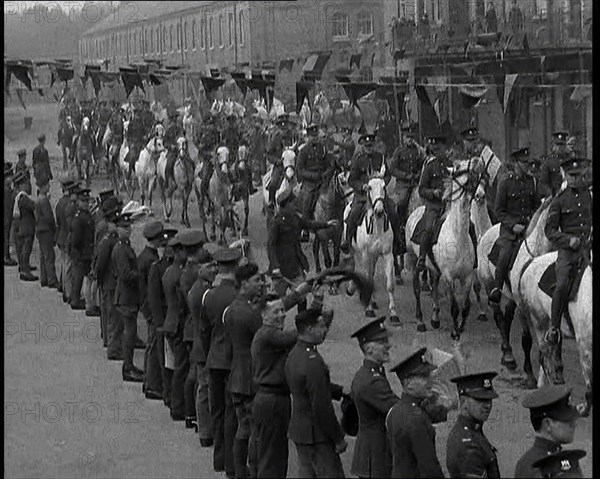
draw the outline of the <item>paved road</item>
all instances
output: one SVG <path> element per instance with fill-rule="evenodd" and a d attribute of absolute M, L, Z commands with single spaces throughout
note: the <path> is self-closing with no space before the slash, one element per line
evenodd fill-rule
<path fill-rule="evenodd" d="M 107 362 L 99 335 L 99 320 L 66 308 L 55 291 L 40 288 L 39 283 L 23 283 L 18 280 L 16 268 L 5 268 L 4 310 L 5 314 L 5 470 L 8 477 L 223 477 L 212 471 L 212 450 L 201 449 L 197 437 L 180 423 L 173 423 L 161 402 L 144 400 L 140 384 L 123 384 L 119 362 Z M 496 385 L 500 395 L 486 429 L 486 434 L 499 450 L 500 469 L 503 477 L 510 477 L 517 459 L 532 442 L 533 435 L 527 411 L 519 405 L 526 391 L 518 387 L 518 378 L 500 369 L 499 335 L 492 321 L 478 322 L 472 313 L 461 341 L 464 350 L 471 350 L 468 371 L 500 370 Z M 327 299 L 335 310 L 336 316 L 327 341 L 319 348 L 330 367 L 333 381 L 349 385 L 362 360 L 358 346 L 348 337 L 365 319 L 357 299 L 341 295 Z M 402 326 L 395 329 L 391 354 L 393 363 L 422 344 L 452 351 L 447 301 L 442 306 L 442 326 L 440 330 L 417 334 L 410 275 L 406 275 L 407 285 L 397 288 L 396 295 Z M 30 108 L 41 124 L 29 132 L 20 132 L 22 110 L 5 109 L 10 148 L 13 152 L 21 146 L 33 147 L 38 131 L 44 128 L 50 140 L 56 136 L 49 120 L 57 117 L 54 107 Z M 256 194 L 251 204 L 250 238 L 262 267 L 266 266 L 264 217 L 260 213 L 260 197 Z M 575 400 L 582 401 L 584 388 L 574 342 L 566 341 L 564 354 L 566 376 L 575 387 Z M 589 455 L 582 461 L 583 471 L 591 476 L 592 452 L 592 422 L 591 418 L 580 420 L 573 447 L 586 449 Z M 452 413 L 449 422 L 437 426 L 438 454 L 445 470 L 445 446 L 448 433 L 455 419 Z M 519 326 L 514 326 L 512 336 L 517 362 L 522 365 Z M 132 243 L 138 253 L 142 246 L 141 225 L 134 225 Z M 354 442 L 351 438 L 349 450 L 342 456 L 345 472 L 349 474 Z M 295 449 L 291 446 L 289 475 L 296 475 Z M 380 286 L 375 296 L 382 308 L 388 304 Z M 197 206 L 192 203 L 190 211 L 193 225 L 198 227 Z M 423 304 L 425 317 L 431 312 L 431 299 L 424 296 Z M 59 198 L 58 181 L 52 184 L 52 198 Z M 103 181 L 93 185 L 93 193 L 100 191 L 107 183 Z M 400 385 L 394 377 L 389 377 L 393 387 L 400 394 Z M 142 351 L 136 351 L 135 364 L 142 365 Z M 50 155 L 58 155 L 56 145 L 49 141 Z M 140 335 L 145 338 L 144 322 L 139 320 Z M 36 243 L 32 262 L 38 265 Z M 380 273 L 376 284 L 382 285 Z M 52 169 L 58 172 L 57 160 Z M 291 326 L 291 315 L 286 319 Z"/>

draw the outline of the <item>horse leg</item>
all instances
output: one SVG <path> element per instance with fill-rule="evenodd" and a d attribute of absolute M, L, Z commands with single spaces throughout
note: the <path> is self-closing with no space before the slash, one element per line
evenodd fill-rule
<path fill-rule="evenodd" d="M 329 242 L 327 237 L 324 233 L 324 237 L 321 238 L 321 246 L 323 254 L 325 268 L 327 268 L 327 269 L 332 267 L 332 260 L 329 249 Z"/>
<path fill-rule="evenodd" d="M 155 187 L 155 177 L 151 177 L 153 178 L 150 178 L 148 186 L 148 191 L 149 207 L 152 208 L 152 201 L 153 191 Z"/>
<path fill-rule="evenodd" d="M 431 290 L 433 302 L 432 315 L 431 324 L 433 329 L 437 329 L 440 327 L 439 312 L 440 314 L 439 293 L 439 286 L 440 276 L 437 271 L 429 270 L 429 274 L 431 279 Z M 454 297 L 452 301 L 455 301 Z"/>
<path fill-rule="evenodd" d="M 426 327 L 423 322 L 423 318 L 421 306 L 421 301 L 420 297 L 421 293 L 421 278 L 419 274 L 415 271 L 413 279 L 413 291 L 415 299 L 416 305 L 416 311 L 415 316 L 418 322 L 417 329 L 418 332 L 426 332 Z"/>
<path fill-rule="evenodd" d="M 481 301 L 481 284 L 476 273 L 473 284 L 473 289 L 477 302 L 477 308 L 479 311 L 477 318 L 480 321 L 484 322 L 488 320 L 488 319 Z"/>
<path fill-rule="evenodd" d="M 248 227 L 249 207 L 249 197 L 245 196 L 243 201 L 244 203 L 244 213 L 245 217 L 244 220 L 244 225 L 242 233 L 243 236 L 248 236 Z"/>
<path fill-rule="evenodd" d="M 365 262 L 367 269 L 367 279 L 368 277 L 372 282 L 374 277 L 376 267 L 377 257 L 371 259 L 368 254 L 365 254 Z M 378 308 L 372 296 L 371 296 L 370 300 L 365 312 L 366 316 L 371 318 L 376 316 L 375 309 Z"/>
<path fill-rule="evenodd" d="M 386 280 L 387 282 L 386 287 L 388 295 L 389 302 L 390 320 L 391 324 L 400 325 L 400 320 L 397 314 L 396 309 L 394 297 L 395 276 L 394 273 L 394 254 L 389 254 L 385 256 L 385 264 Z"/>
<path fill-rule="evenodd" d="M 315 234 L 312 247 L 313 255 L 315 263 L 315 268 L 317 273 L 321 273 L 320 254 L 320 241 L 319 234 Z"/>
<path fill-rule="evenodd" d="M 393 260 L 395 279 L 396 285 L 403 285 L 404 283 L 402 276 L 402 272 L 404 268 L 403 255 L 398 255 L 394 254 L 393 256 Z"/>
<path fill-rule="evenodd" d="M 458 329 L 459 333 L 463 333 L 466 321 L 466 319 L 470 313 L 471 305 L 470 293 L 473 286 L 472 279 L 472 275 L 465 280 L 466 281 L 461 281 L 462 307 L 461 316 L 461 320 Z"/>
<path fill-rule="evenodd" d="M 510 343 L 510 335 L 511 327 L 516 311 L 516 303 L 510 299 L 505 308 L 504 314 L 500 316 L 503 318 L 501 325 L 503 331 L 501 331 L 502 339 L 502 349 L 503 353 L 501 361 L 501 364 L 505 366 L 510 370 L 515 370 L 517 366 Z"/>
<path fill-rule="evenodd" d="M 531 352 L 533 344 L 533 340 L 530 332 L 528 328 L 524 327 L 522 333 L 521 340 L 521 344 L 524 354 L 524 364 L 523 368 L 526 375 L 524 386 L 528 389 L 536 389 L 536 382 L 535 378 L 533 374 L 533 370 L 531 360 Z"/>

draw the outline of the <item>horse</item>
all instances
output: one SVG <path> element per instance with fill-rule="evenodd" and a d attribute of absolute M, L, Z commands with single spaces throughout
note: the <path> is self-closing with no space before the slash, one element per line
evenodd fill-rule
<path fill-rule="evenodd" d="M 538 378 L 538 387 L 543 384 L 545 375 L 552 379 L 552 383 L 565 383 L 562 374 L 562 359 L 561 355 L 562 341 L 555 345 L 550 345 L 545 342 L 544 337 L 549 328 L 552 298 L 543 292 L 538 285 L 542 276 L 548 267 L 556 261 L 558 252 L 550 252 L 534 258 L 524 269 L 516 285 L 520 299 L 519 306 L 522 316 L 527 322 L 531 330 L 535 335 L 540 353 L 540 370 Z M 588 416 L 592 405 L 592 359 L 593 355 L 592 342 L 593 316 L 592 306 L 593 288 L 593 276 L 591 260 L 584 270 L 579 288 L 573 300 L 567 303 L 566 310 L 572 322 L 576 338 L 583 377 L 586 384 L 585 403 L 580 404 L 576 407 L 582 416 Z"/>
<path fill-rule="evenodd" d="M 134 170 L 140 188 L 141 200 L 142 205 L 144 205 L 146 194 L 147 193 L 150 207 L 152 207 L 152 195 L 155 185 L 157 170 L 157 161 L 160 154 L 164 149 L 163 140 L 159 137 L 153 137 L 140 153 L 138 159 L 135 164 Z"/>
<path fill-rule="evenodd" d="M 320 252 L 320 248 L 323 255 L 325 268 L 330 268 L 333 266 L 338 266 L 340 261 L 340 247 L 343 230 L 343 215 L 345 207 L 345 200 L 354 191 L 346 184 L 344 176 L 344 172 L 335 172 L 331 177 L 329 181 L 324 183 L 320 189 L 314 212 L 314 220 L 322 222 L 327 222 L 335 219 L 339 221 L 339 225 L 330 227 L 326 229 L 316 230 L 313 242 L 313 253 L 317 273 L 321 273 Z M 329 247 L 330 240 L 333 245 L 333 262 L 330 254 Z M 337 288 L 332 286 L 330 294 L 337 294 Z"/>
<path fill-rule="evenodd" d="M 320 91 L 315 96 L 313 104 L 313 111 L 312 118 L 313 122 L 327 125 L 331 122 L 333 115 L 333 111 L 327 98 L 324 92 Z"/>
<path fill-rule="evenodd" d="M 193 162 L 189 156 L 186 137 L 181 137 L 177 139 L 178 150 L 178 154 L 173 167 L 173 178 L 171 183 L 166 180 L 167 153 L 166 150 L 161 153 L 157 163 L 157 178 L 164 210 L 164 214 L 165 222 L 169 222 L 173 208 L 173 197 L 176 191 L 181 192 L 182 204 L 181 223 L 189 227 L 188 206 L 189 197 L 194 183 L 194 166 Z"/>
<path fill-rule="evenodd" d="M 231 176 L 234 180 L 232 194 L 234 202 L 240 200 L 243 202 L 244 214 L 244 220 L 242 232 L 242 236 L 248 236 L 249 201 L 251 182 L 251 178 L 247 176 L 252 174 L 248 160 L 249 158 L 249 148 L 245 145 L 240 145 L 238 148 L 236 163 L 231 167 L 230 172 Z"/>
<path fill-rule="evenodd" d="M 90 121 L 88 117 L 84 117 L 82 123 L 80 131 L 75 141 L 75 154 L 78 179 L 84 179 L 89 186 L 91 180 L 90 167 L 93 167 L 95 161 L 94 156 L 95 146 L 93 133 L 90 126 Z"/>
<path fill-rule="evenodd" d="M 399 324 L 399 318 L 396 311 L 394 296 L 393 251 L 393 234 L 388 215 L 385 210 L 384 203 L 386 193 L 385 188 L 385 181 L 383 177 L 385 170 L 385 164 L 383 163 L 381 172 L 372 176 L 367 183 L 367 211 L 357 230 L 356 239 L 353 239 L 354 261 L 355 265 L 369 280 L 373 281 L 377 263 L 380 257 L 383 257 L 389 303 L 390 321 L 394 324 Z M 375 311 L 378 307 L 371 297 L 364 314 L 368 317 L 375 317 Z M 350 205 L 346 205 L 344 216 L 345 221 L 350 211 Z M 350 286 L 348 291 L 350 295 Z"/>
<path fill-rule="evenodd" d="M 438 329 L 440 325 L 439 316 L 439 283 L 441 279 L 447 284 L 451 302 L 451 312 L 453 323 L 452 338 L 457 341 L 464 330 L 465 322 L 470 310 L 470 292 L 473 282 L 473 275 L 475 260 L 475 248 L 469 235 L 470 205 L 483 169 L 483 163 L 480 158 L 474 157 L 468 160 L 455 160 L 451 168 L 444 195 L 448 208 L 440 230 L 437 242 L 432 249 L 435 266 L 427 256 L 427 269 L 431 279 L 432 295 L 434 304 L 431 324 L 434 329 Z M 408 218 L 405 231 L 407 250 L 416 257 L 420 247 L 411 240 L 414 231 L 425 210 L 425 206 L 420 206 Z M 423 322 L 420 298 L 421 287 L 419 273 L 413 276 L 413 290 L 416 302 L 416 317 L 419 322 L 416 331 L 423 332 L 427 329 Z M 462 313 L 461 321 L 457 322 L 459 313 Z"/>
<path fill-rule="evenodd" d="M 233 229 L 234 235 L 237 235 L 237 228 L 235 214 L 231 197 L 232 184 L 229 175 L 229 148 L 222 146 L 217 149 L 216 164 L 212 175 L 209 182 L 209 194 L 212 205 L 212 229 L 211 240 L 216 239 L 216 224 L 218 221 L 221 231 L 218 244 L 222 245 L 226 243 L 226 230 L 229 225 Z"/>
<path fill-rule="evenodd" d="M 533 216 L 525 234 L 525 238 L 520 247 L 513 265 L 512 270 L 519 275 L 527 261 L 550 251 L 551 246 L 549 241 L 546 237 L 544 231 L 548 213 L 549 201 L 545 201 L 538 209 Z M 515 370 L 517 366 L 510 343 L 510 328 L 515 315 L 517 304 L 513 295 L 515 288 L 510 291 L 505 284 L 502 293 L 506 299 L 503 312 L 501 305 L 492 305 L 493 314 L 495 323 L 500 332 L 502 353 L 501 364 L 511 370 Z M 480 239 L 477 246 L 478 262 L 477 275 L 488 295 L 495 286 L 495 267 L 491 262 L 488 257 L 499 235 L 500 229 L 500 224 L 496 224 L 487 230 Z M 525 387 L 534 387 L 535 383 L 530 358 L 532 343 L 531 333 L 521 314 L 519 316 L 523 324 L 521 343 L 525 353 L 524 370 L 527 375 Z M 513 282 L 511 273 L 511 288 Z"/>
<path fill-rule="evenodd" d="M 63 158 L 63 170 L 69 170 L 69 164 L 73 161 L 75 152 L 74 147 L 74 140 L 76 133 L 76 129 L 71 117 L 72 116 L 67 116 L 61 120 L 58 132 L 58 142 L 61 147 Z"/>

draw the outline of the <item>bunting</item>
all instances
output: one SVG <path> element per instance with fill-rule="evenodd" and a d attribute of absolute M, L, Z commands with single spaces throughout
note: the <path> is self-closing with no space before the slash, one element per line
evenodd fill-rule
<path fill-rule="evenodd" d="M 592 87 L 583 85 L 576 85 L 574 88 L 569 100 L 576 102 L 580 102 L 592 94 Z"/>
<path fill-rule="evenodd" d="M 235 83 L 242 93 L 245 96 L 249 88 L 248 83 L 245 72 L 233 72 L 229 74 L 232 76 L 232 77 Z"/>
<path fill-rule="evenodd" d="M 378 85 L 374 83 L 370 82 L 371 83 L 343 83 L 341 84 L 348 98 L 352 105 L 356 105 L 358 100 L 376 89 Z"/>
<path fill-rule="evenodd" d="M 300 81 L 296 83 L 296 113 L 299 114 L 301 110 L 305 100 L 309 98 L 309 91 L 314 85 L 314 83 L 307 81 Z"/>
<path fill-rule="evenodd" d="M 357 53 L 359 54 L 355 54 L 351 55 L 350 62 L 350 66 L 349 64 L 350 69 L 354 66 L 352 65 L 356 65 L 357 68 L 360 69 L 360 63 L 362 55 L 361 53 Z"/>
<path fill-rule="evenodd" d="M 188 87 L 192 92 L 195 100 L 196 99 L 197 100 L 199 96 L 201 88 L 200 89 L 201 84 L 201 80 L 199 76 L 191 75 L 189 76 L 188 77 Z"/>
<path fill-rule="evenodd" d="M 120 75 L 128 98 L 136 86 L 139 87 L 145 94 L 145 91 L 140 74 L 136 70 L 125 68 L 120 68 Z"/>
<path fill-rule="evenodd" d="M 56 73 L 59 79 L 62 81 L 66 82 L 73 79 L 74 77 L 74 72 L 73 68 L 69 68 L 60 66 L 56 66 Z"/>
<path fill-rule="evenodd" d="M 201 77 L 201 80 L 207 99 L 210 99 L 210 95 L 217 90 L 227 81 L 223 78 Z"/>
<path fill-rule="evenodd" d="M 22 89 L 17 89 L 16 91 L 17 97 L 20 103 L 25 110 L 26 110 L 26 106 L 23 100 L 22 93 Z"/>
<path fill-rule="evenodd" d="M 285 59 L 280 61 L 278 71 L 280 72 L 285 69 L 286 70 L 290 72 L 291 72 L 295 61 L 294 59 Z"/>
<path fill-rule="evenodd" d="M 503 105 L 503 109 L 504 113 L 506 113 L 511 92 L 517 79 L 518 74 L 507 74 L 505 78 L 504 92 Z"/>
<path fill-rule="evenodd" d="M 7 68 L 7 76 L 13 75 L 26 86 L 29 91 L 32 91 L 32 82 L 30 76 L 30 70 L 27 66 L 21 65 L 9 65 Z"/>
<path fill-rule="evenodd" d="M 99 73 L 100 73 L 99 69 L 96 71 L 90 71 L 89 74 L 92 80 L 92 82 L 96 97 L 98 97 L 99 93 L 101 89 L 101 82 Z"/>
<path fill-rule="evenodd" d="M 468 86 L 464 85 L 459 87 L 459 94 L 460 94 L 463 106 L 466 109 L 470 109 L 474 107 L 482 99 L 489 89 L 488 85 L 474 85 Z"/>

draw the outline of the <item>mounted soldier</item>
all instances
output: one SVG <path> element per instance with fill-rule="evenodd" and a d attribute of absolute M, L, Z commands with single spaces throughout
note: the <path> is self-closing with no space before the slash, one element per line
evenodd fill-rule
<path fill-rule="evenodd" d="M 63 116 L 59 116 L 60 120 L 60 124 L 58 132 L 57 145 L 61 147 L 63 156 L 63 170 L 67 170 L 69 162 L 73 162 L 74 152 L 73 141 L 76 133 L 76 129 L 71 115 L 65 112 Z M 62 115 L 64 110 L 60 110 Z M 67 148 L 69 152 L 67 157 Z"/>
<path fill-rule="evenodd" d="M 275 121 L 275 129 L 269 140 L 267 147 L 268 162 L 275 165 L 279 163 L 284 149 L 290 147 L 296 143 L 298 139 L 296 133 L 293 128 L 293 124 L 289 119 L 289 115 L 283 114 L 278 117 Z"/>
<path fill-rule="evenodd" d="M 336 158 L 338 166 L 345 170 L 349 169 L 356 147 L 352 137 L 352 129 L 348 127 L 343 127 L 340 132 L 342 137 L 338 140 L 333 136 L 332 140 L 334 147 L 333 152 Z"/>
<path fill-rule="evenodd" d="M 185 135 L 182 125 L 178 121 L 179 112 L 177 110 L 174 106 L 170 106 L 167 111 L 168 119 L 164 127 L 164 135 L 163 142 L 164 146 L 167 151 L 166 179 L 168 183 L 170 179 L 174 179 L 173 174 L 174 165 L 178 155 L 178 139 Z"/>
<path fill-rule="evenodd" d="M 567 147 L 567 140 L 569 133 L 565 131 L 558 131 L 553 133 L 552 146 L 552 152 L 545 158 L 540 167 L 538 193 L 543 198 L 550 196 L 555 196 L 560 191 L 563 180 L 560 169 L 562 160 L 570 156 Z"/>
<path fill-rule="evenodd" d="M 304 217 L 309 220 L 313 219 L 315 205 L 318 198 L 319 191 L 323 184 L 327 184 L 334 171 L 335 166 L 332 155 L 329 154 L 323 141 L 318 135 L 318 125 L 313 123 L 307 127 L 308 140 L 302 147 L 298 154 L 297 169 L 298 181 L 302 183 L 301 192 L 301 212 Z M 302 236 L 302 241 L 308 241 L 308 231 L 303 231 Z"/>
<path fill-rule="evenodd" d="M 125 134 L 129 147 L 129 151 L 126 162 L 127 161 L 130 167 L 128 173 L 128 177 L 134 172 L 135 164 L 138 158 L 140 152 L 144 146 L 145 132 L 141 116 L 141 111 L 135 106 L 133 106 L 129 123 L 129 125 Z"/>
<path fill-rule="evenodd" d="M 364 134 L 359 138 L 358 142 L 363 148 L 356 152 L 353 157 L 348 180 L 354 191 L 354 199 L 347 220 L 347 224 L 346 237 L 340 247 L 343 252 L 348 254 L 353 237 L 356 235 L 357 229 L 366 210 L 367 198 L 367 186 L 370 178 L 379 174 L 383 167 L 385 170 L 384 177 L 386 184 L 390 181 L 391 175 L 387 168 L 385 168 L 385 162 L 381 153 L 375 151 L 375 136 L 372 134 Z M 394 242 L 398 242 L 402 234 L 401 227 L 395 207 L 387 195 L 384 200 L 385 210 L 389 218 L 394 235 Z"/>
<path fill-rule="evenodd" d="M 221 141 L 221 134 L 217 124 L 215 115 L 209 112 L 199 129 L 197 143 L 199 151 L 199 155 L 202 160 L 203 167 L 200 173 L 201 181 L 201 191 L 208 191 L 209 182 L 214 172 L 214 167 L 212 158 Z"/>
<path fill-rule="evenodd" d="M 230 161 L 234 163 L 237 159 L 238 146 L 240 145 L 241 138 L 239 125 L 238 125 L 236 117 L 233 112 L 229 112 L 225 117 L 226 123 L 221 135 L 224 143 L 228 148 L 231 154 Z"/>

